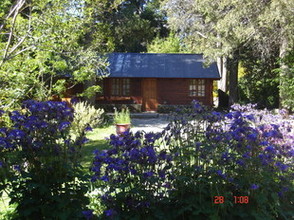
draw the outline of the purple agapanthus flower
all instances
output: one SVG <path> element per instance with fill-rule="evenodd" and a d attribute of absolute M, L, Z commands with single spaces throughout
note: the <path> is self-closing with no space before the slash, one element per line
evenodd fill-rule
<path fill-rule="evenodd" d="M 61 131 L 67 128 L 68 126 L 69 128 L 70 122 L 63 122 L 59 124 L 58 129 Z"/>
<path fill-rule="evenodd" d="M 66 139 L 65 141 L 64 139 L 64 144 L 69 145 L 70 143 L 70 139 Z"/>
<path fill-rule="evenodd" d="M 226 174 L 224 174 L 222 170 L 217 170 L 216 172 L 220 177 L 225 178 L 226 178 Z"/>
<path fill-rule="evenodd" d="M 21 166 L 19 165 L 15 165 L 14 164 L 13 169 L 19 172 L 21 171 Z"/>
<path fill-rule="evenodd" d="M 289 166 L 280 162 L 276 162 L 275 165 L 276 166 L 282 171 L 286 171 L 287 170 Z"/>
<path fill-rule="evenodd" d="M 163 170 L 160 170 L 158 173 L 159 177 L 163 179 L 165 178 L 166 174 L 167 173 Z"/>
<path fill-rule="evenodd" d="M 154 173 L 151 171 L 143 173 L 143 175 L 145 178 L 152 177 Z"/>
<path fill-rule="evenodd" d="M 109 177 L 105 175 L 106 176 L 102 176 L 100 179 L 103 181 L 108 182 L 109 181 Z"/>
<path fill-rule="evenodd" d="M 250 189 L 255 190 L 259 188 L 259 185 L 255 184 L 251 184 Z"/>
<path fill-rule="evenodd" d="M 92 127 L 89 125 L 85 128 L 86 133 L 88 131 L 93 131 Z"/>
<path fill-rule="evenodd" d="M 82 213 L 87 220 L 91 219 L 93 216 L 93 211 L 91 210 L 84 210 L 86 211 L 82 211 Z"/>
<path fill-rule="evenodd" d="M 25 137 L 26 135 L 24 131 L 16 129 L 12 130 L 11 130 L 8 136 L 13 139 L 21 139 Z"/>
<path fill-rule="evenodd" d="M 109 209 L 104 211 L 106 216 L 109 217 L 114 216 L 116 213 L 117 212 L 113 209 Z"/>
<path fill-rule="evenodd" d="M 75 104 L 78 103 L 79 99 L 76 97 L 72 97 L 74 98 L 71 98 L 70 102 L 71 104 Z"/>
<path fill-rule="evenodd" d="M 163 187 L 170 189 L 172 187 L 170 182 L 167 182 L 163 184 Z"/>

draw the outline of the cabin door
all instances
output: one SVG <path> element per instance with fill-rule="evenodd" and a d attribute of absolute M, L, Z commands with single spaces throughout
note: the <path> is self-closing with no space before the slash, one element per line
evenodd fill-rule
<path fill-rule="evenodd" d="M 142 82 L 142 86 L 143 104 L 143 111 L 157 111 L 158 102 L 157 97 L 157 83 L 156 79 L 143 79 Z"/>

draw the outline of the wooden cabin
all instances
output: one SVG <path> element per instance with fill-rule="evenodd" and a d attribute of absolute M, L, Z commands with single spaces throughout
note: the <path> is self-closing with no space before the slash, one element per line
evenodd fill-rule
<path fill-rule="evenodd" d="M 217 66 L 215 62 L 205 69 L 204 64 L 204 60 L 202 54 L 166 54 L 144 53 L 111 53 L 109 57 L 108 77 L 103 79 L 102 86 L 103 92 L 96 97 L 96 103 L 105 104 L 142 104 L 142 111 L 156 111 L 159 104 L 170 105 L 186 105 L 190 104 L 192 100 L 197 100 L 206 105 L 213 106 L 213 80 L 218 80 L 220 77 Z"/>

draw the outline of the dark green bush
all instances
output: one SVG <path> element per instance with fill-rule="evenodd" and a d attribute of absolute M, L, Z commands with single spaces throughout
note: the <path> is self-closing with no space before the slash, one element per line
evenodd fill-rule
<path fill-rule="evenodd" d="M 190 107 L 190 105 L 173 105 L 159 104 L 158 107 L 157 112 L 160 113 L 167 113 L 167 114 L 181 110 L 186 109 Z"/>

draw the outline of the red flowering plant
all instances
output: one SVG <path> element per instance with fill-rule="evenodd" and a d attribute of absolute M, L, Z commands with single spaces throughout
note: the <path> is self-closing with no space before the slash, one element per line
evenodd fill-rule
<path fill-rule="evenodd" d="M 25 219 L 69 219 L 78 217 L 82 217 L 82 212 L 88 201 L 84 195 L 87 190 L 85 179 L 79 162 L 80 154 L 80 149 L 86 140 L 84 136 L 72 139 L 70 133 L 70 126 L 73 119 L 73 110 L 64 102 L 55 102 L 51 101 L 41 102 L 31 100 L 23 102 L 23 109 L 20 111 L 14 111 L 9 114 L 12 125 L 12 127 L 0 127 L 0 150 L 3 156 L 0 160 L 1 168 L 6 172 L 5 183 L 1 185 L 6 188 L 11 199 L 11 203 L 16 203 L 16 218 Z"/>

